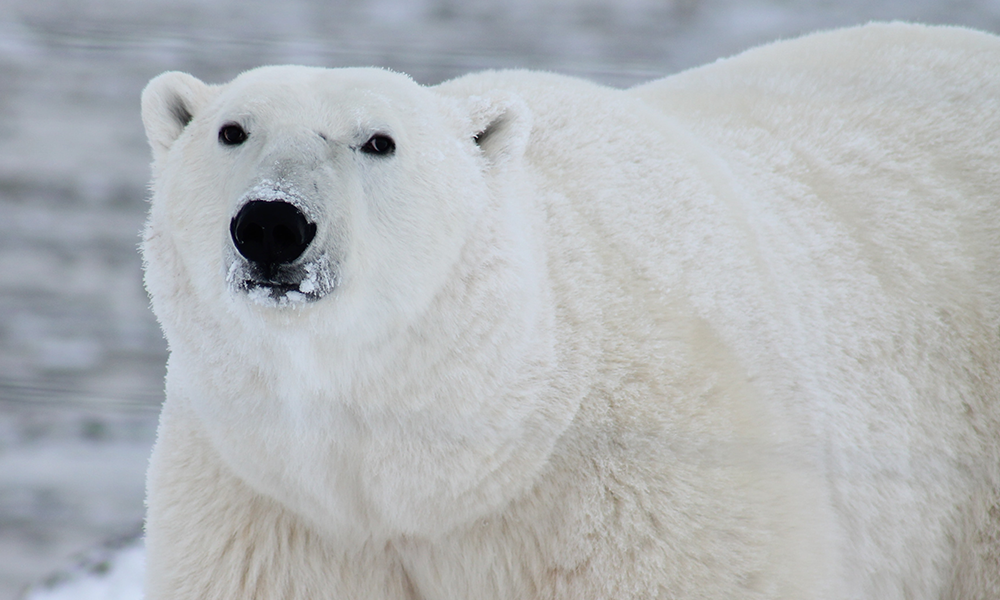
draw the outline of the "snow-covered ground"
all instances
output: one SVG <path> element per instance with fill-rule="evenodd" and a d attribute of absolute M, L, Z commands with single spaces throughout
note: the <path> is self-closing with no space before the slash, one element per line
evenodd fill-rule
<path fill-rule="evenodd" d="M 142 580 L 145 556 L 139 532 L 131 535 L 112 539 L 77 555 L 63 568 L 51 574 L 45 580 L 34 583 L 24 594 L 23 600 L 139 600 L 142 596 Z"/>
<path fill-rule="evenodd" d="M 0 263 L 0 600 L 15 597 L 28 583 L 50 582 L 32 592 L 31 598 L 137 598 L 142 560 L 141 546 L 95 550 L 76 563 L 72 556 L 106 539 L 133 533 L 141 519 L 143 476 L 161 394 L 165 345 L 147 308 L 136 247 L 145 208 L 148 154 L 138 113 L 138 94 L 149 78 L 169 68 L 187 71 L 209 81 L 225 81 L 244 69 L 264 63 L 296 63 L 332 66 L 380 65 L 408 72 L 422 83 L 433 83 L 478 68 L 524 67 L 556 70 L 622 87 L 706 62 L 763 42 L 823 28 L 889 19 L 961 24 L 1000 32 L 1000 0 L 515 0 L 503 3 L 489 0 L 213 0 L 91 0 L 0 0 Z"/>

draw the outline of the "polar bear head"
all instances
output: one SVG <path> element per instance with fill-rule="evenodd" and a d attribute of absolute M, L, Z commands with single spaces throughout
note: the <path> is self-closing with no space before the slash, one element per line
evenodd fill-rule
<path fill-rule="evenodd" d="M 491 177 L 524 149 L 530 127 L 525 106 L 509 94 L 457 99 L 418 85 L 404 75 L 378 69 L 325 69 L 301 67 L 266 67 L 244 73 L 229 84 L 214 87 L 184 73 L 168 72 L 151 81 L 142 96 L 143 120 L 154 157 L 153 201 L 144 246 L 148 285 L 156 311 L 170 338 L 171 311 L 184 304 L 189 314 L 218 307 L 273 315 L 322 307 L 340 314 L 322 322 L 398 326 L 424 307 L 446 279 L 479 215 L 491 200 Z"/>
<path fill-rule="evenodd" d="M 147 290 L 170 347 L 167 383 L 168 404 L 182 402 L 193 410 L 225 462 L 247 483 L 318 522 L 337 522 L 343 531 L 375 516 L 400 530 L 415 531 L 464 517 L 455 502 L 441 502 L 440 490 L 451 490 L 469 506 L 500 502 L 512 478 L 544 463 L 546 453 L 572 413 L 553 419 L 554 403 L 541 394 L 513 394 L 497 419 L 497 390 L 535 386 L 537 372 L 553 362 L 553 345 L 536 330 L 550 327 L 537 258 L 520 211 L 531 117 L 527 104 L 514 92 L 421 87 L 404 75 L 377 69 L 267 67 L 245 73 L 228 84 L 213 87 L 183 73 L 167 73 L 152 80 L 142 95 L 143 119 L 153 154 L 153 195 L 143 243 Z M 502 455 L 517 443 L 529 449 L 504 469 L 464 455 Z M 358 487 L 379 510 L 358 507 Z"/>

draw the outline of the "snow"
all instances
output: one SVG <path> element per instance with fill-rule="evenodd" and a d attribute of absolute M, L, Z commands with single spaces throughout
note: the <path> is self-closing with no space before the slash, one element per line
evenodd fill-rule
<path fill-rule="evenodd" d="M 0 18 L 0 289 L 0 600 L 13 597 L 26 585 L 59 571 L 73 553 L 134 529 L 142 518 L 143 472 L 154 435 L 164 376 L 166 345 L 148 309 L 136 247 L 146 208 L 149 154 L 139 117 L 138 96 L 148 79 L 165 70 L 183 70 L 212 82 L 226 81 L 245 69 L 262 64 L 292 63 L 329 66 L 380 65 L 410 74 L 427 85 L 476 69 L 515 67 L 549 69 L 623 87 L 701 64 L 763 42 L 819 29 L 889 19 L 959 24 L 1000 32 L 1000 2 L 989 0 L 518 0 L 501 3 L 491 0 L 292 0 L 276 3 L 265 0 L 93 0 L 4 0 Z M 37 585 L 27 598 L 139 598 L 141 546 L 125 546 L 101 550 L 110 570 L 77 567 L 48 587 Z M 327 284 L 320 269 L 302 282 L 300 294 Z"/>
<path fill-rule="evenodd" d="M 142 596 L 142 582 L 145 563 L 145 553 L 140 540 L 133 539 L 122 545 L 98 549 L 79 557 L 72 567 L 54 575 L 29 589 L 24 596 L 24 600 L 140 600 Z"/>

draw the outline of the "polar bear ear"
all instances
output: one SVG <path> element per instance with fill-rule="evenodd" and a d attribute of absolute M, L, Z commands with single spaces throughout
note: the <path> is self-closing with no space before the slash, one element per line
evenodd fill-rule
<path fill-rule="evenodd" d="M 166 153 L 194 117 L 212 97 L 213 87 L 188 74 L 179 72 L 166 72 L 151 80 L 141 94 L 142 118 L 149 143 L 152 149 L 154 161 L 159 161 Z"/>
<path fill-rule="evenodd" d="M 472 128 L 471 137 L 493 166 L 499 166 L 521 157 L 525 152 L 532 128 L 532 113 L 520 97 L 508 92 L 496 91 L 483 96 L 474 96 L 467 99 Z"/>

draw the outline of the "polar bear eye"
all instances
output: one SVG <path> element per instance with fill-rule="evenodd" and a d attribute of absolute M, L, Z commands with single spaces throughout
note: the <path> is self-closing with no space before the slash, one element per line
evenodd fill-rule
<path fill-rule="evenodd" d="M 244 129 L 240 125 L 233 123 L 228 123 L 219 130 L 219 139 L 220 143 L 230 146 L 240 145 L 247 139 L 248 135 Z"/>
<path fill-rule="evenodd" d="M 384 155 L 388 155 L 394 152 L 395 148 L 395 141 L 390 137 L 383 134 L 375 134 L 361 147 L 361 151 L 369 154 Z"/>

